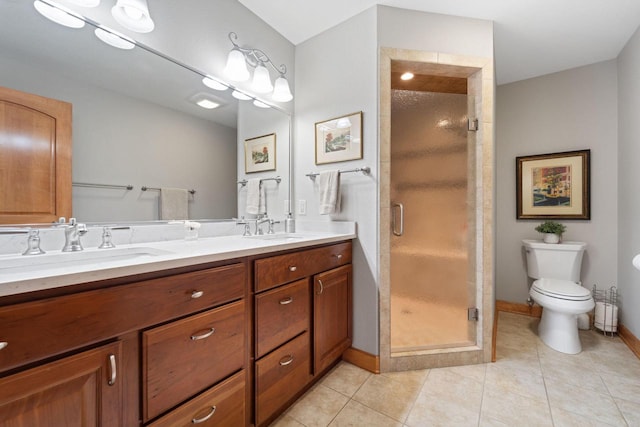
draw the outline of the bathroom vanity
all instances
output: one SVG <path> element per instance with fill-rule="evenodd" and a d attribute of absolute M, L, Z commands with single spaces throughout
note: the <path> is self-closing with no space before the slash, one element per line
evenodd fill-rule
<path fill-rule="evenodd" d="M 30 279 L 12 284 L 17 290 L 0 298 L 0 425 L 37 426 L 46 418 L 48 425 L 173 426 L 197 424 L 218 426 L 267 425 L 331 367 L 351 344 L 351 239 L 354 235 L 336 234 L 278 241 L 251 240 L 237 236 L 193 242 L 162 242 L 157 245 L 165 250 L 172 246 L 172 255 L 160 255 L 151 261 L 117 262 L 118 267 L 109 266 L 35 280 L 41 288 L 34 290 Z M 223 242 L 234 242 L 226 253 Z"/>

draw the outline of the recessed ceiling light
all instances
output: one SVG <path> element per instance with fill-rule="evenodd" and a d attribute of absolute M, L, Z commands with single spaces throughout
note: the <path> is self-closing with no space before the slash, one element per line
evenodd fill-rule
<path fill-rule="evenodd" d="M 410 72 L 406 72 L 402 74 L 400 78 L 402 79 L 400 80 L 410 80 L 414 78 L 414 74 Z"/>
<path fill-rule="evenodd" d="M 197 100 L 196 104 L 203 108 L 208 109 L 214 109 L 220 106 L 221 105 L 208 99 L 202 99 L 198 101 Z"/>
<path fill-rule="evenodd" d="M 80 28 L 84 27 L 85 23 L 81 16 L 67 8 L 55 2 L 48 0 L 34 0 L 34 6 L 37 11 L 48 19 L 61 25 L 71 28 Z"/>
<path fill-rule="evenodd" d="M 188 98 L 189 101 L 203 108 L 208 109 L 213 109 L 223 106 L 224 102 L 213 95 L 209 93 L 203 92 L 198 92 Z"/>

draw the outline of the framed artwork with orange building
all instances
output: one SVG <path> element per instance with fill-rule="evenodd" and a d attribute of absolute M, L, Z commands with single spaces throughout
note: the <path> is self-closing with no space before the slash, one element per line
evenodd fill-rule
<path fill-rule="evenodd" d="M 567 219 L 590 220 L 590 150 L 585 150 L 516 157 L 516 183 L 517 219 Z"/>
<path fill-rule="evenodd" d="M 250 173 L 276 170 L 276 133 L 265 135 L 245 140 L 245 173 Z"/>

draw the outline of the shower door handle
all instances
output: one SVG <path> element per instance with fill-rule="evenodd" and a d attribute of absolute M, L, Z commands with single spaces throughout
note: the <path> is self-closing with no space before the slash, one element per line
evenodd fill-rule
<path fill-rule="evenodd" d="M 393 203 L 392 224 L 392 230 L 394 235 L 398 236 L 402 236 L 404 233 L 404 207 L 402 203 Z M 400 218 L 398 223 L 397 216 L 398 211 Z M 399 229 L 397 228 L 399 224 Z"/>

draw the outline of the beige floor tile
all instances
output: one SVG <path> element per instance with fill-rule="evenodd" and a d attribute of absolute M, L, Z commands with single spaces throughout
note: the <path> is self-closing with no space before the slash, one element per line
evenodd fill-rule
<path fill-rule="evenodd" d="M 638 403 L 627 400 L 616 398 L 615 401 L 618 407 L 622 413 L 625 419 L 629 426 L 640 426 L 640 406 Z"/>
<path fill-rule="evenodd" d="M 484 382 L 486 374 L 488 364 L 475 364 L 477 365 L 456 366 L 445 368 L 441 368 L 447 371 L 453 373 L 466 377 L 481 383 Z"/>
<path fill-rule="evenodd" d="M 398 372 L 391 372 L 380 374 L 386 377 L 400 382 L 406 384 L 410 387 L 415 387 L 419 390 L 421 388 L 428 375 L 429 371 L 427 368 L 422 370 L 418 370 Z"/>
<path fill-rule="evenodd" d="M 289 415 L 286 412 L 272 423 L 271 422 L 270 427 L 305 427 L 304 425 L 294 419 Z"/>
<path fill-rule="evenodd" d="M 471 378 L 463 376 L 453 372 L 448 368 L 442 368 L 431 370 L 415 403 L 405 423 L 406 425 L 414 427 L 429 425 L 477 425 L 479 418 L 482 396 L 482 383 Z"/>
<path fill-rule="evenodd" d="M 335 427 L 351 426 L 358 427 L 364 426 L 371 427 L 402 427 L 403 424 L 395 420 L 353 400 L 351 400 L 340 412 L 336 418 L 331 422 L 330 426 Z"/>
<path fill-rule="evenodd" d="M 506 392 L 496 388 L 491 388 L 485 387 L 483 396 L 481 413 L 482 417 L 487 417 L 493 420 L 499 421 L 511 426 L 553 426 L 549 407 L 546 398 L 542 399 L 536 399 L 511 392 Z"/>
<path fill-rule="evenodd" d="M 345 395 L 351 398 L 356 392 L 372 374 L 365 370 L 351 364 L 345 362 L 341 362 L 327 375 L 321 380 L 321 384 Z"/>
<path fill-rule="evenodd" d="M 353 399 L 367 406 L 400 422 L 404 422 L 418 394 L 420 387 L 407 382 L 403 382 L 381 375 L 372 375 L 354 395 Z"/>
<path fill-rule="evenodd" d="M 541 358 L 541 362 L 543 377 L 548 379 L 555 380 L 581 388 L 585 388 L 593 390 L 599 393 L 607 394 L 608 391 L 603 382 L 599 373 L 588 364 L 575 363 L 570 361 L 566 361 L 550 360 Z"/>
<path fill-rule="evenodd" d="M 479 425 L 479 427 L 511 427 L 513 426 L 504 422 L 490 417 L 482 413 L 481 413 Z"/>
<path fill-rule="evenodd" d="M 512 393 L 518 394 L 524 397 L 538 400 L 547 401 L 547 396 L 543 376 L 537 371 L 533 369 L 519 369 L 511 365 L 507 365 L 496 363 L 488 367 L 485 384 L 485 389 L 490 388 L 493 392 Z"/>
<path fill-rule="evenodd" d="M 554 427 L 602 427 L 611 426 L 611 425 L 595 419 L 592 419 L 583 415 L 573 413 L 557 408 L 552 408 L 553 423 Z"/>
<path fill-rule="evenodd" d="M 328 426 L 335 417 L 347 403 L 349 398 L 344 395 L 322 385 L 317 385 L 300 399 L 296 403 L 287 413 L 290 417 L 308 427 L 322 426 L 323 427 Z"/>
<path fill-rule="evenodd" d="M 612 397 L 627 400 L 635 403 L 640 406 L 640 377 L 636 376 L 630 377 L 621 377 L 614 375 L 600 375 L 609 393 Z"/>
<path fill-rule="evenodd" d="M 552 409 L 556 408 L 584 416 L 589 419 L 595 420 L 612 425 L 626 425 L 622 416 L 611 396 L 588 389 L 580 388 L 555 380 L 545 379 L 550 405 Z"/>

